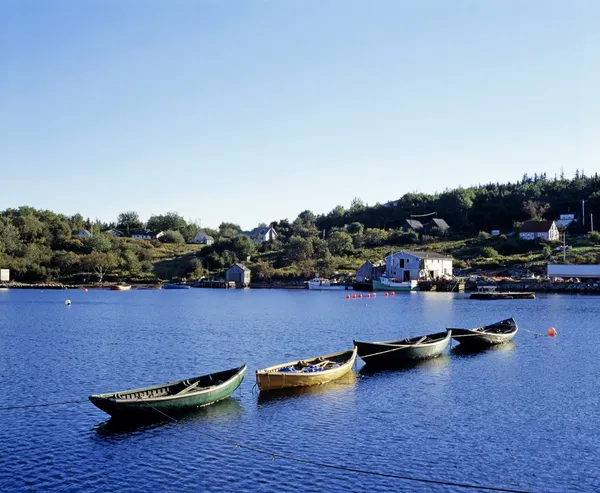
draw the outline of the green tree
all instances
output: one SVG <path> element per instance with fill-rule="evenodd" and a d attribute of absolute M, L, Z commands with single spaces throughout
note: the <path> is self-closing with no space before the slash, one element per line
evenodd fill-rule
<path fill-rule="evenodd" d="M 102 283 L 104 277 L 108 272 L 117 267 L 118 263 L 117 257 L 112 253 L 106 253 L 98 251 L 95 251 L 82 257 L 82 266 L 89 272 L 96 274 L 99 278 L 99 282 Z"/>
<path fill-rule="evenodd" d="M 96 252 L 108 252 L 112 247 L 112 237 L 109 235 L 104 233 L 100 233 L 95 235 L 87 237 L 84 241 L 84 247 L 87 253 Z"/>
<path fill-rule="evenodd" d="M 365 230 L 364 237 L 364 241 L 366 245 L 373 246 L 378 246 L 384 244 L 389 238 L 389 233 L 384 230 L 376 228 L 369 228 Z"/>
<path fill-rule="evenodd" d="M 130 276 L 135 276 L 140 274 L 142 270 L 142 265 L 135 253 L 131 250 L 126 250 L 121 253 L 119 260 L 119 267 L 124 271 L 128 272 Z"/>
<path fill-rule="evenodd" d="M 341 255 L 345 253 L 353 251 L 353 246 L 352 237 L 347 233 L 340 231 L 335 231 L 327 239 L 329 247 L 330 252 L 335 255 Z"/>
<path fill-rule="evenodd" d="M 253 241 L 249 237 L 242 235 L 235 237 L 232 241 L 232 248 L 236 256 L 244 261 L 249 257 L 251 257 L 257 253 L 257 248 Z"/>
<path fill-rule="evenodd" d="M 117 221 L 117 228 L 124 229 L 127 231 L 127 234 L 130 234 L 130 230 L 139 229 L 143 227 L 143 223 L 140 219 L 138 213 L 134 211 L 128 211 L 119 213 Z"/>
<path fill-rule="evenodd" d="M 163 215 L 151 216 L 147 223 L 147 228 L 153 231 L 157 231 L 178 230 L 186 227 L 187 223 L 178 213 L 174 212 L 169 212 Z"/>
<path fill-rule="evenodd" d="M 219 233 L 222 237 L 227 238 L 232 238 L 236 236 L 241 230 L 240 226 L 236 224 L 229 222 L 222 222 L 219 226 Z"/>
<path fill-rule="evenodd" d="M 313 245 L 310 240 L 299 236 L 292 236 L 289 241 L 285 251 L 285 253 L 289 261 L 293 263 L 297 263 L 308 260 L 311 258 L 314 253 Z"/>
<path fill-rule="evenodd" d="M 17 254 L 23 246 L 21 240 L 19 230 L 15 227 L 10 219 L 4 217 L 0 217 L 0 253 Z"/>
<path fill-rule="evenodd" d="M 81 265 L 81 261 L 80 256 L 73 252 L 63 251 L 54 251 L 51 262 L 53 266 L 57 268 L 62 275 L 71 275 L 76 273 L 80 271 Z"/>
<path fill-rule="evenodd" d="M 364 231 L 364 227 L 362 223 L 358 222 L 353 222 L 347 226 L 347 232 L 352 235 L 362 235 Z"/>
<path fill-rule="evenodd" d="M 522 210 L 528 215 L 531 220 L 543 220 L 545 215 L 550 208 L 550 204 L 543 202 L 531 200 L 523 201 Z"/>

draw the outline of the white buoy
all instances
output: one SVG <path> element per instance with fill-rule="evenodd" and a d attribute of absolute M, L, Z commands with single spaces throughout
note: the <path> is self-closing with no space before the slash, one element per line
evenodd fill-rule
<path fill-rule="evenodd" d="M 65 302 L 65 305 L 71 305 L 71 300 L 67 299 Z"/>

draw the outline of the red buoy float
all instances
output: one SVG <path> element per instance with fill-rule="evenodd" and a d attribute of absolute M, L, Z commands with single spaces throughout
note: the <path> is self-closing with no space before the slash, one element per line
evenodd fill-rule
<path fill-rule="evenodd" d="M 350 299 L 350 295 L 346 295 L 346 299 Z"/>
<path fill-rule="evenodd" d="M 395 292 L 393 290 L 391 293 L 392 296 L 395 296 Z"/>
<path fill-rule="evenodd" d="M 557 332 L 555 328 L 552 327 L 548 329 L 548 336 L 553 337 L 557 335 Z"/>
<path fill-rule="evenodd" d="M 356 294 L 352 294 L 352 298 L 355 299 L 357 297 Z"/>
<path fill-rule="evenodd" d="M 372 296 L 373 298 L 376 297 L 376 293 L 373 293 Z"/>
<path fill-rule="evenodd" d="M 365 296 L 366 298 L 370 298 L 371 296 L 368 292 Z"/>
<path fill-rule="evenodd" d="M 358 294 L 358 298 L 362 298 L 362 294 Z"/>

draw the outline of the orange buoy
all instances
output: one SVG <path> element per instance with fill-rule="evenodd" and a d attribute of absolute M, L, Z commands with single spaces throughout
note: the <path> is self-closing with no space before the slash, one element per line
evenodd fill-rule
<path fill-rule="evenodd" d="M 350 295 L 346 295 L 346 299 L 350 299 Z"/>
<path fill-rule="evenodd" d="M 389 295 L 386 291 L 384 294 L 384 297 L 388 297 Z"/>
<path fill-rule="evenodd" d="M 358 294 L 358 298 L 362 298 L 362 294 Z"/>
<path fill-rule="evenodd" d="M 354 299 L 357 297 L 356 294 L 353 294 L 352 297 Z"/>
<path fill-rule="evenodd" d="M 557 335 L 557 332 L 555 328 L 552 327 L 548 329 L 548 336 L 553 337 Z"/>
<path fill-rule="evenodd" d="M 371 296 L 368 292 L 365 296 L 366 298 L 370 298 Z"/>
<path fill-rule="evenodd" d="M 393 290 L 391 293 L 392 296 L 395 296 L 395 292 Z"/>

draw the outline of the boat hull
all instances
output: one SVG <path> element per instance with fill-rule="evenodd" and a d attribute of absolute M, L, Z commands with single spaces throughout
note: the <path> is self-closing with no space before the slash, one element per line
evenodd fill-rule
<path fill-rule="evenodd" d="M 121 291 L 126 291 L 130 290 L 132 286 L 130 285 L 114 285 L 110 287 L 110 290 Z"/>
<path fill-rule="evenodd" d="M 184 381 L 114 393 L 93 395 L 89 396 L 89 400 L 98 408 L 115 418 L 124 419 L 159 418 L 163 413 L 169 416 L 173 414 L 213 404 L 228 397 L 239 387 L 246 373 L 246 364 L 241 367 L 197 378 L 205 378 L 213 376 L 217 379 L 222 374 L 227 374 L 228 378 L 218 384 L 200 388 L 195 391 L 184 394 L 142 398 L 131 397 L 131 394 L 145 394 L 149 395 L 160 394 L 165 388 L 183 385 Z"/>
<path fill-rule="evenodd" d="M 165 289 L 190 289 L 190 286 L 186 285 L 168 284 L 164 284 L 163 287 Z"/>
<path fill-rule="evenodd" d="M 366 342 L 354 340 L 354 343 L 357 348 L 359 357 L 368 365 L 374 367 L 384 367 L 389 368 L 403 366 L 414 362 L 438 357 L 447 347 L 451 337 L 451 331 L 444 333 L 431 334 L 425 337 L 432 339 L 430 342 L 425 341 L 418 343 L 421 338 L 414 338 L 406 340 L 379 342 Z"/>
<path fill-rule="evenodd" d="M 309 284 L 308 287 L 309 290 L 313 290 L 332 291 L 339 291 L 348 290 L 352 289 L 352 286 L 341 285 L 321 286 L 317 286 Z"/>
<path fill-rule="evenodd" d="M 256 371 L 256 383 L 261 391 L 269 391 L 280 390 L 290 388 L 305 387 L 325 384 L 340 378 L 351 371 L 353 365 L 356 358 L 357 351 L 355 347 L 353 350 L 324 356 L 322 358 L 327 359 L 335 357 L 347 357 L 344 362 L 337 367 L 329 370 L 311 373 L 293 373 L 278 371 L 278 369 L 298 363 L 298 361 L 290 362 L 279 365 L 262 370 Z"/>
<path fill-rule="evenodd" d="M 514 319 L 510 318 L 491 325 L 475 329 L 470 329 L 456 328 L 448 329 L 452 334 L 452 338 L 459 342 L 461 346 L 477 348 L 478 347 L 488 347 L 494 345 L 503 344 L 511 341 L 517 332 L 518 327 Z"/>
<path fill-rule="evenodd" d="M 416 281 L 403 282 L 397 283 L 388 281 L 384 282 L 377 280 L 373 280 L 373 291 L 415 291 L 419 289 Z"/>

